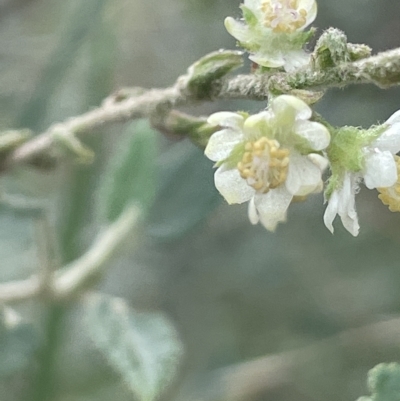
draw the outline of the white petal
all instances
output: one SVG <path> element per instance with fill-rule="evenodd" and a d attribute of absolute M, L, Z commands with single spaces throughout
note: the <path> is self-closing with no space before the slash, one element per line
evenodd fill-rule
<path fill-rule="evenodd" d="M 342 188 L 334 191 L 329 200 L 328 206 L 324 215 L 324 222 L 327 228 L 333 233 L 333 227 L 332 223 L 336 215 L 339 214 L 343 225 L 353 236 L 357 236 L 359 231 L 358 217 L 355 208 L 355 196 L 357 184 L 357 178 L 354 174 L 346 173 L 343 181 Z"/>
<path fill-rule="evenodd" d="M 400 123 L 400 110 L 399 110 L 394 113 L 386 120 L 385 124 L 387 124 L 391 125 L 396 123 Z"/>
<path fill-rule="evenodd" d="M 244 0 L 244 5 L 253 11 L 253 12 L 259 9 L 260 7 L 260 0 Z"/>
<path fill-rule="evenodd" d="M 259 222 L 259 218 L 257 210 L 255 204 L 255 200 L 253 196 L 250 200 L 248 208 L 248 215 L 250 222 L 254 225 L 258 223 Z"/>
<path fill-rule="evenodd" d="M 244 117 L 238 113 L 230 112 L 217 112 L 212 114 L 208 117 L 207 121 L 210 125 L 238 129 L 242 129 L 244 121 Z"/>
<path fill-rule="evenodd" d="M 205 154 L 210 160 L 214 161 L 218 161 L 226 159 L 230 154 L 233 148 L 244 139 L 242 133 L 231 129 L 225 129 L 216 132 L 211 136 L 209 140 L 205 150 Z"/>
<path fill-rule="evenodd" d="M 292 200 L 293 196 L 288 192 L 284 186 L 282 186 L 271 190 L 266 194 L 257 194 L 255 197 L 255 203 L 259 216 L 260 221 L 267 230 L 274 231 L 278 223 L 286 221 L 287 210 Z"/>
<path fill-rule="evenodd" d="M 388 187 L 393 185 L 397 180 L 397 169 L 395 161 L 393 155 L 388 151 L 382 152 L 376 149 L 370 152 L 365 158 L 364 181 L 367 188 L 371 189 L 379 187 Z"/>
<path fill-rule="evenodd" d="M 259 20 L 263 18 L 263 13 L 260 6 L 260 0 L 244 0 L 244 5 L 252 11 L 257 18 Z"/>
<path fill-rule="evenodd" d="M 306 120 L 298 120 L 295 124 L 295 133 L 299 135 L 307 140 L 311 148 L 315 150 L 322 150 L 326 148 L 330 142 L 330 134 L 327 128 L 323 125 L 319 123 Z"/>
<path fill-rule="evenodd" d="M 317 15 L 317 4 L 315 0 L 299 0 L 298 6 L 297 9 L 305 9 L 307 12 L 307 17 L 305 25 L 301 28 L 304 28 L 311 24 L 315 19 Z"/>
<path fill-rule="evenodd" d="M 286 188 L 292 195 L 304 196 L 313 192 L 319 184 L 321 180 L 321 171 L 319 167 L 313 163 L 310 159 L 305 156 L 302 156 L 296 153 L 292 152 L 289 157 L 290 162 L 289 163 L 288 175 L 286 181 Z"/>
<path fill-rule="evenodd" d="M 246 43 L 250 41 L 252 37 L 252 35 L 247 25 L 239 21 L 238 21 L 231 17 L 227 17 L 224 22 L 226 30 L 234 37 L 240 42 Z"/>
<path fill-rule="evenodd" d="M 260 51 L 258 52 L 253 54 L 249 56 L 249 59 L 261 66 L 272 68 L 277 68 L 282 66 L 286 63 L 281 53 L 275 53 L 277 52 L 272 53 L 265 51 Z"/>
<path fill-rule="evenodd" d="M 316 164 L 321 171 L 321 172 L 325 171 L 329 164 L 329 160 L 326 158 L 320 155 L 315 153 L 312 153 L 306 156 L 315 164 L 315 166 Z"/>
<path fill-rule="evenodd" d="M 310 118 L 312 114 L 312 111 L 308 105 L 297 97 L 289 95 L 280 95 L 274 99 L 271 103 L 271 108 L 274 113 L 278 114 L 286 109 L 290 108 L 295 111 L 296 119 L 305 120 Z"/>
<path fill-rule="evenodd" d="M 387 150 L 394 154 L 398 153 L 400 150 L 400 121 L 389 126 L 371 145 L 371 147 L 375 147 L 383 151 Z M 400 119 L 400 114 L 399 117 Z"/>
<path fill-rule="evenodd" d="M 355 203 L 356 183 L 349 177 L 348 184 L 346 180 L 346 185 L 343 189 L 346 194 L 347 195 L 343 195 L 343 201 L 339 203 L 339 215 L 341 219 L 343 225 L 349 233 L 350 232 L 353 236 L 357 236 L 359 232 L 359 227 L 358 218 L 355 207 Z"/>
<path fill-rule="evenodd" d="M 237 169 L 225 169 L 223 165 L 222 167 L 218 168 L 214 175 L 215 186 L 221 194 L 226 200 L 230 204 L 242 203 L 251 199 L 254 194 L 254 189 L 247 184 L 245 180 L 241 178 L 239 173 Z"/>
<path fill-rule="evenodd" d="M 262 111 L 262 112 L 252 115 L 246 119 L 243 130 L 246 138 L 250 140 L 253 139 L 257 139 L 261 136 L 268 134 L 267 130 L 267 126 L 271 124 L 271 122 L 274 118 L 273 114 L 269 111 Z"/>
<path fill-rule="evenodd" d="M 331 195 L 331 196 L 328 202 L 328 205 L 325 211 L 324 216 L 324 223 L 331 233 L 334 233 L 333 222 L 335 218 L 338 213 L 339 203 L 339 196 L 338 191 L 335 190 Z"/>
<path fill-rule="evenodd" d="M 310 54 L 309 54 L 302 50 L 292 50 L 294 51 L 289 51 L 283 54 L 284 62 L 285 60 L 284 67 L 285 71 L 288 72 L 292 72 L 296 70 L 300 69 L 306 66 L 310 63 L 311 58 Z"/>

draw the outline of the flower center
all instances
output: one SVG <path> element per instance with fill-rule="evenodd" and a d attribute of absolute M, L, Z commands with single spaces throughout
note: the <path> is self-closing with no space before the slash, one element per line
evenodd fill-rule
<path fill-rule="evenodd" d="M 397 167 L 398 180 L 394 185 L 390 187 L 378 188 L 376 189 L 381 193 L 377 196 L 382 202 L 384 204 L 388 206 L 390 211 L 395 212 L 400 212 L 400 157 L 395 154 L 395 159 Z"/>
<path fill-rule="evenodd" d="M 264 0 L 261 4 L 261 9 L 264 14 L 264 26 L 271 28 L 273 32 L 280 33 L 291 33 L 302 27 L 306 24 L 307 11 L 304 8 L 298 9 L 298 0 Z"/>
<path fill-rule="evenodd" d="M 262 193 L 266 193 L 271 189 L 276 188 L 286 180 L 289 162 L 289 149 L 281 149 L 278 141 L 263 137 L 255 141 L 245 143 L 245 151 L 243 155 L 242 160 L 238 163 L 237 167 L 242 178 L 246 180 L 248 184 L 258 192 Z"/>

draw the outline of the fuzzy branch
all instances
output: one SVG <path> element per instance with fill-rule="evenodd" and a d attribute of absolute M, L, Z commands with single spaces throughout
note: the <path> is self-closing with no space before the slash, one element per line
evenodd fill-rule
<path fill-rule="evenodd" d="M 12 150 L 0 147 L 0 167 L 2 172 L 19 164 L 39 164 L 38 159 L 48 157 L 61 148 L 67 148 L 79 156 L 86 150 L 80 145 L 77 137 L 108 124 L 144 117 L 149 118 L 157 128 L 170 132 L 171 113 L 177 113 L 173 109 L 180 106 L 205 101 L 213 101 L 221 99 L 245 99 L 265 101 L 270 93 L 289 93 L 294 90 L 318 90 L 334 87 L 342 87 L 352 84 L 373 84 L 383 88 L 400 84 L 400 48 L 356 61 L 342 61 L 327 67 L 315 64 L 312 68 L 304 69 L 294 73 L 254 74 L 227 76 L 228 73 L 242 65 L 242 53 L 237 51 L 221 51 L 212 53 L 202 58 L 190 67 L 185 75 L 179 77 L 174 85 L 165 89 L 154 89 L 148 90 L 140 89 L 120 91 L 106 99 L 100 107 L 84 114 L 53 125 L 43 133 L 27 140 L 27 131 L 7 131 L 4 135 L 11 135 L 16 147 Z M 201 145 L 205 143 L 212 130 L 202 125 L 203 132 L 199 133 L 200 124 L 189 124 L 185 119 L 176 119 L 173 115 L 172 120 L 182 125 L 174 125 L 179 136 L 185 128 L 188 136 Z M 21 137 L 16 139 L 17 133 L 21 132 Z M 194 119 L 189 117 L 189 123 Z"/>
<path fill-rule="evenodd" d="M 108 227 L 104 232 L 100 234 L 90 249 L 82 256 L 61 269 L 49 275 L 48 271 L 46 275 L 46 286 L 43 286 L 43 278 L 41 274 L 35 275 L 25 280 L 9 282 L 0 284 L 0 303 L 17 302 L 42 296 L 49 297 L 56 301 L 61 301 L 70 297 L 77 293 L 89 283 L 100 275 L 105 267 L 107 262 L 116 251 L 121 243 L 131 231 L 136 224 L 140 215 L 140 210 L 136 207 L 128 207 L 115 222 Z"/>

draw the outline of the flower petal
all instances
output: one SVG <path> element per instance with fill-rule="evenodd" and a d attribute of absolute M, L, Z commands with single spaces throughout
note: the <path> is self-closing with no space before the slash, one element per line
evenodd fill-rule
<path fill-rule="evenodd" d="M 259 218 L 257 210 L 255 204 L 255 199 L 253 196 L 250 200 L 248 208 L 248 215 L 250 222 L 254 225 L 258 223 L 259 222 Z"/>
<path fill-rule="evenodd" d="M 255 192 L 253 188 L 248 185 L 244 179 L 242 179 L 237 169 L 227 169 L 223 167 L 218 168 L 214 175 L 215 186 L 221 194 L 226 200 L 230 204 L 242 203 L 251 199 Z"/>
<path fill-rule="evenodd" d="M 282 66 L 285 64 L 285 60 L 280 52 L 269 52 L 266 50 L 262 51 L 260 51 L 253 54 L 249 56 L 249 59 L 261 66 L 272 68 L 277 68 Z"/>
<path fill-rule="evenodd" d="M 280 95 L 274 99 L 271 103 L 271 108 L 275 114 L 280 114 L 286 110 L 291 109 L 295 111 L 296 120 L 306 120 L 310 118 L 312 114 L 312 111 L 308 105 L 297 97 L 289 95 Z"/>
<path fill-rule="evenodd" d="M 321 169 L 306 156 L 301 156 L 300 154 L 292 152 L 289 157 L 289 164 L 288 175 L 286 181 L 286 187 L 289 192 L 294 195 L 304 196 L 313 192 L 319 184 L 321 180 Z"/>
<path fill-rule="evenodd" d="M 287 210 L 293 198 L 292 194 L 289 193 L 283 185 L 279 187 L 271 190 L 266 194 L 257 194 L 255 197 L 255 206 L 258 212 L 259 218 L 265 228 L 270 231 L 274 231 L 279 222 L 286 222 Z"/>
<path fill-rule="evenodd" d="M 207 121 L 210 125 L 238 129 L 242 129 L 244 121 L 244 117 L 238 113 L 230 112 L 217 112 L 212 114 L 208 117 Z"/>
<path fill-rule="evenodd" d="M 205 150 L 205 154 L 210 160 L 214 161 L 218 161 L 226 159 L 231 153 L 233 148 L 239 143 L 243 140 L 243 135 L 241 132 L 230 129 L 224 129 L 214 133 L 210 138 L 207 145 Z"/>
<path fill-rule="evenodd" d="M 260 0 L 244 0 L 244 5 L 253 11 L 258 10 L 260 7 Z"/>
<path fill-rule="evenodd" d="M 323 150 L 329 145 L 330 141 L 330 134 L 327 128 L 323 125 L 319 123 L 306 120 L 298 120 L 295 124 L 295 133 L 306 139 L 313 150 Z"/>
<path fill-rule="evenodd" d="M 329 160 L 326 158 L 316 153 L 312 153 L 306 156 L 315 164 L 316 165 L 317 165 L 321 172 L 324 172 L 326 168 L 327 168 L 329 164 Z"/>
<path fill-rule="evenodd" d="M 339 207 L 339 194 L 337 190 L 335 190 L 331 195 L 328 202 L 328 205 L 325 211 L 324 216 L 324 223 L 325 225 L 329 230 L 332 234 L 334 233 L 333 222 L 335 218 L 338 213 Z"/>
<path fill-rule="evenodd" d="M 365 158 L 364 181 L 367 188 L 371 189 L 379 187 L 389 187 L 393 185 L 397 180 L 397 169 L 395 161 L 393 156 L 390 151 L 386 151 L 382 152 L 377 149 L 373 149 Z"/>
<path fill-rule="evenodd" d="M 400 110 L 399 110 L 394 113 L 386 120 L 385 124 L 387 124 L 391 125 L 396 123 L 400 123 Z"/>
<path fill-rule="evenodd" d="M 342 186 L 339 190 L 335 190 L 332 194 L 328 202 L 328 205 L 324 214 L 324 222 L 327 228 L 333 233 L 334 231 L 332 223 L 338 213 L 343 225 L 353 236 L 357 236 L 359 231 L 358 217 L 355 208 L 355 197 L 357 182 L 357 178 L 354 174 L 346 173 L 343 182 Z"/>
<path fill-rule="evenodd" d="M 400 149 L 400 122 L 396 122 L 389 126 L 371 145 L 371 147 L 375 147 L 382 151 L 389 151 L 393 154 L 399 153 Z M 398 115 L 399 119 L 400 119 L 400 114 Z"/>
<path fill-rule="evenodd" d="M 247 25 L 239 21 L 238 21 L 231 17 L 227 17 L 224 22 L 226 30 L 230 33 L 229 34 L 236 38 L 239 42 L 247 43 L 247 42 L 251 41 L 252 37 L 251 31 Z"/>
<path fill-rule="evenodd" d="M 244 124 L 244 130 L 246 139 L 253 140 L 257 139 L 262 136 L 268 136 L 270 130 L 272 130 L 268 128 L 273 124 L 274 115 L 269 110 L 263 111 L 253 115 L 247 118 Z"/>
<path fill-rule="evenodd" d="M 299 0 L 297 10 L 304 9 L 307 11 L 307 17 L 305 25 L 301 28 L 304 28 L 311 24 L 315 19 L 317 15 L 317 4 L 315 0 Z"/>

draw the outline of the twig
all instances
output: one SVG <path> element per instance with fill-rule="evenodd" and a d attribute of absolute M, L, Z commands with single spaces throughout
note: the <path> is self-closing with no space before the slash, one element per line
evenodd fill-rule
<path fill-rule="evenodd" d="M 181 105 L 204 101 L 223 99 L 237 99 L 266 100 L 269 92 L 287 93 L 294 89 L 304 89 L 315 90 L 332 87 L 342 87 L 352 84 L 373 84 L 383 88 L 400 84 L 400 48 L 353 62 L 348 62 L 322 70 L 308 68 L 294 73 L 258 74 L 239 75 L 234 77 L 221 77 L 221 69 L 212 74 L 208 71 L 204 72 L 206 84 L 198 75 L 194 81 L 192 74 L 193 66 L 189 68 L 188 73 L 180 77 L 173 86 L 165 89 L 152 89 L 145 92 L 136 91 L 137 95 L 119 101 L 118 96 L 114 96 L 104 101 L 102 106 L 89 112 L 60 123 L 51 126 L 48 130 L 27 142 L 11 152 L 2 165 L 2 171 L 19 164 L 29 163 L 52 149 L 61 136 L 66 138 L 70 135 L 81 135 L 104 125 L 143 117 L 154 118 L 158 115 L 167 116 L 172 109 Z M 225 67 L 224 71 L 228 72 L 239 65 L 235 60 L 236 64 L 229 69 Z M 237 51 L 228 53 L 237 58 Z M 204 58 L 193 65 L 197 66 Z M 213 54 L 204 57 L 211 58 Z"/>
<path fill-rule="evenodd" d="M 115 252 L 122 241 L 129 233 L 135 225 L 140 215 L 140 210 L 133 206 L 126 209 L 118 219 L 118 220 L 109 226 L 106 231 L 99 236 L 87 253 L 80 258 L 69 264 L 59 271 L 53 274 L 50 286 L 54 300 L 62 300 L 73 295 L 88 284 L 88 282 L 101 273 L 107 261 Z M 17 302 L 41 296 L 42 292 L 41 282 L 39 276 L 35 275 L 25 280 L 4 283 L 0 284 L 0 303 Z"/>
<path fill-rule="evenodd" d="M 140 215 L 140 209 L 133 206 L 124 211 L 117 221 L 110 226 L 96 241 L 92 247 L 80 258 L 69 264 L 56 274 L 54 285 L 54 291 L 58 299 L 63 299 L 73 295 L 88 284 L 88 282 L 99 275 L 107 262 L 121 243 L 121 242 L 129 233 L 136 224 Z"/>
<path fill-rule="evenodd" d="M 219 389 L 219 394 L 212 394 L 206 400 L 226 399 L 232 401 L 239 401 L 250 400 L 263 392 L 269 391 L 295 383 L 296 371 L 304 366 L 310 366 L 319 358 L 328 347 L 335 347 L 336 351 L 350 357 L 353 355 L 368 354 L 373 355 L 375 347 L 397 348 L 400 336 L 400 317 L 341 332 L 331 337 L 305 347 L 259 358 L 215 371 L 211 374 L 214 379 L 208 380 L 207 387 Z"/>

